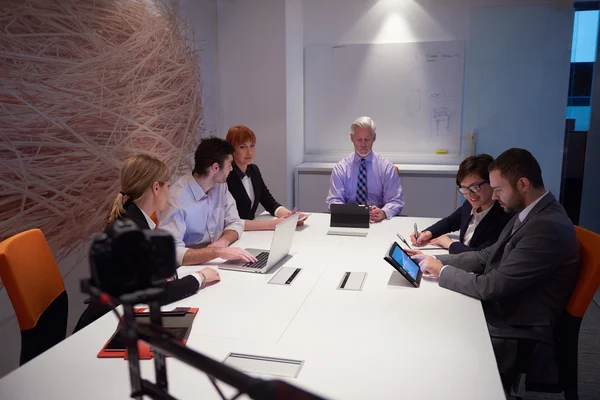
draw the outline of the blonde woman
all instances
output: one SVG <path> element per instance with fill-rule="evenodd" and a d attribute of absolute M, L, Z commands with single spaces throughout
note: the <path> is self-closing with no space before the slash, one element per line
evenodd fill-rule
<path fill-rule="evenodd" d="M 167 165 L 155 158 L 147 155 L 135 155 L 126 160 L 120 174 L 120 192 L 114 199 L 106 222 L 109 223 L 115 220 L 129 219 L 137 224 L 139 228 L 152 230 L 156 228 L 156 223 L 151 219 L 152 214 L 165 209 L 169 195 L 169 184 L 170 174 Z M 187 297 L 195 293 L 201 288 L 219 281 L 220 277 L 217 271 L 211 268 L 205 268 L 181 279 L 176 279 L 170 282 L 165 286 L 166 294 L 166 302 L 170 303 Z M 92 301 L 81 317 L 75 329 L 77 331 L 99 318 L 110 310 L 107 306 L 96 303 Z"/>

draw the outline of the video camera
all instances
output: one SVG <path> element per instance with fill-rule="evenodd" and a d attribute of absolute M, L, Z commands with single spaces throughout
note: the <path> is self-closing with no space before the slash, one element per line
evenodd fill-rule
<path fill-rule="evenodd" d="M 82 281 L 82 291 L 91 295 L 99 301 L 103 296 L 103 292 L 115 298 L 123 307 L 123 315 L 120 319 L 119 331 L 126 345 L 132 398 L 142 400 L 145 395 L 155 399 L 175 399 L 168 391 L 165 355 L 170 355 L 207 374 L 222 399 L 226 398 L 216 384 L 217 379 L 239 390 L 234 399 L 245 393 L 255 400 L 323 400 L 322 398 L 280 380 L 268 381 L 249 376 L 229 366 L 186 347 L 183 343 L 162 329 L 161 305 L 163 298 L 163 288 L 167 280 L 176 274 L 175 246 L 173 237 L 166 232 L 158 230 L 154 231 L 140 229 L 134 222 L 128 220 L 122 221 L 116 220 L 107 226 L 105 232 L 94 236 L 90 251 L 90 261 L 91 279 Z M 139 339 L 151 345 L 154 361 L 156 384 L 141 377 L 140 361 L 137 343 Z M 148 303 L 150 312 L 150 324 L 137 322 L 135 317 L 134 304 Z"/>
<path fill-rule="evenodd" d="M 91 284 L 112 296 L 117 297 L 129 293 L 150 288 L 163 286 L 167 279 L 176 275 L 176 263 L 174 239 L 169 233 L 159 230 L 142 230 L 131 220 L 115 220 L 106 227 L 105 232 L 94 236 L 89 254 L 91 275 Z"/>

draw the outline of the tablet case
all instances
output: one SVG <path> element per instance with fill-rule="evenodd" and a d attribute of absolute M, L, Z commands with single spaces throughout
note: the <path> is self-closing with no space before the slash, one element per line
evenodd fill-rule
<path fill-rule="evenodd" d="M 107 351 L 106 348 L 115 334 L 113 334 L 104 345 L 96 357 L 101 358 L 122 358 L 127 361 L 127 350 L 113 350 Z M 142 341 L 138 340 L 138 351 L 140 360 L 148 360 L 153 358 L 153 354 L 149 344 Z M 191 315 L 191 321 L 192 323 L 199 309 L 197 308 L 189 308 L 186 313 L 186 315 Z M 140 308 L 135 308 L 134 310 L 137 316 L 147 311 L 147 308 L 144 307 Z M 191 324 L 190 322 L 187 332 L 183 341 L 184 345 L 186 343 L 191 329 Z M 170 317 L 168 314 L 163 316 L 163 324 L 165 324 L 165 320 Z"/>

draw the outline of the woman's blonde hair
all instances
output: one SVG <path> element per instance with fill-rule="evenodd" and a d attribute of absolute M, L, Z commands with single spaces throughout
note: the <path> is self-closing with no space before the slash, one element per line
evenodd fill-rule
<path fill-rule="evenodd" d="M 149 155 L 135 155 L 126 160 L 120 172 L 120 192 L 115 198 L 112 203 L 109 215 L 106 222 L 112 221 L 118 218 L 125 213 L 124 204 L 125 198 L 132 202 L 140 198 L 145 192 L 149 188 L 157 181 L 161 186 L 170 179 L 170 173 L 166 164 L 159 160 Z"/>

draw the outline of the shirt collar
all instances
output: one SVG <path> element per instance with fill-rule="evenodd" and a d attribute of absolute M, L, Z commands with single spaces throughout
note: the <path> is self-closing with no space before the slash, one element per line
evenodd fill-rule
<path fill-rule="evenodd" d="M 548 194 L 547 190 L 544 194 L 534 201 L 528 206 L 519 213 L 519 219 L 522 223 L 528 215 L 538 202 Z"/>
<path fill-rule="evenodd" d="M 372 151 L 364 158 L 366 161 L 367 162 L 372 162 L 374 154 L 374 152 Z M 360 163 L 362 158 L 355 152 L 354 151 L 354 156 L 353 163 Z"/>
<path fill-rule="evenodd" d="M 247 176 L 248 177 L 250 177 L 250 169 L 248 168 L 246 169 L 246 173 L 242 172 L 240 168 L 234 163 L 236 162 L 232 162 L 232 165 L 234 170 L 238 176 L 242 179 Z"/>
<path fill-rule="evenodd" d="M 196 201 L 199 201 L 207 195 L 202 188 L 198 183 L 194 177 L 193 174 L 189 174 L 188 177 L 188 185 Z"/>
<path fill-rule="evenodd" d="M 472 208 L 471 211 L 471 215 L 482 218 L 486 216 L 490 211 L 493 207 L 493 205 L 482 211 L 478 213 L 475 208 Z"/>
<path fill-rule="evenodd" d="M 149 226 L 150 230 L 154 230 L 156 228 L 156 224 L 144 211 L 144 210 L 139 207 L 138 207 L 142 213 L 146 220 Z"/>

